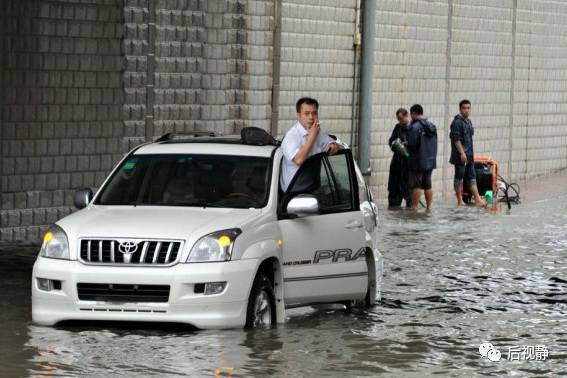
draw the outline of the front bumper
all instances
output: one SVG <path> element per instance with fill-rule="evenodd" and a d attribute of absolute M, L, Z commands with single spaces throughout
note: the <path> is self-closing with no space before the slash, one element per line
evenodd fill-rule
<path fill-rule="evenodd" d="M 259 262 L 256 258 L 225 262 L 181 264 L 170 267 L 130 267 L 85 265 L 77 261 L 59 260 L 39 257 L 34 265 L 32 280 L 32 318 L 35 323 L 42 325 L 53 325 L 61 321 L 72 320 L 138 321 L 187 323 L 202 329 L 243 327 L 245 323 L 248 298 Z M 79 300 L 77 283 L 127 284 L 142 285 L 170 285 L 169 301 L 161 303 L 145 303 L 89 301 Z M 220 294 L 208 295 L 195 293 L 195 283 L 227 281 L 227 287 Z M 41 278 L 61 281 L 61 289 L 48 291 L 40 290 L 37 278 Z"/>

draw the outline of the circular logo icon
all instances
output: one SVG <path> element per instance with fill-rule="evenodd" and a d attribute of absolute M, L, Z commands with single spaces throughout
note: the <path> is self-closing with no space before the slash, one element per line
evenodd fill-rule
<path fill-rule="evenodd" d="M 120 243 L 118 248 L 121 253 L 126 254 L 130 254 L 135 253 L 138 247 L 138 244 L 132 241 L 125 241 L 127 242 Z"/>
<path fill-rule="evenodd" d="M 493 344 L 489 343 L 484 343 L 479 346 L 479 352 L 482 358 L 486 358 L 490 361 L 495 362 L 500 360 L 501 358 L 501 353 Z"/>
<path fill-rule="evenodd" d="M 479 348 L 479 352 L 482 357 L 487 357 L 488 351 L 495 348 L 494 347 L 491 343 L 482 343 Z"/>
<path fill-rule="evenodd" d="M 489 360 L 493 362 L 499 361 L 501 358 L 501 352 L 495 348 L 488 350 L 487 356 L 488 360 Z"/>

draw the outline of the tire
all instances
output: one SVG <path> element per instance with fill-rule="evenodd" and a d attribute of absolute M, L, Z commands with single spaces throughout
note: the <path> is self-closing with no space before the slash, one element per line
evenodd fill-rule
<path fill-rule="evenodd" d="M 275 298 L 273 290 L 273 285 L 263 272 L 259 272 L 256 276 L 249 298 L 247 307 L 246 328 L 270 328 L 275 326 L 276 322 L 276 317 Z"/>
<path fill-rule="evenodd" d="M 364 299 L 360 300 L 352 300 L 344 302 L 345 307 L 347 312 L 352 312 L 356 309 L 361 310 L 367 309 L 371 307 L 370 302 L 370 290 L 368 290 L 366 294 Z"/>

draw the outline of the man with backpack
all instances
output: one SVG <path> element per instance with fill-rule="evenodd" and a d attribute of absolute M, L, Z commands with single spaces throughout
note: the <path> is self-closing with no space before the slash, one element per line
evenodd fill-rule
<path fill-rule="evenodd" d="M 408 181 L 412 194 L 411 204 L 412 210 L 416 211 L 419 204 L 422 190 L 425 192 L 427 210 L 431 209 L 433 199 L 432 184 L 431 178 L 433 169 L 436 169 L 437 143 L 437 129 L 435 125 L 423 116 L 423 106 L 416 104 L 410 108 L 410 113 L 412 120 L 408 137 L 409 163 L 409 172 Z"/>

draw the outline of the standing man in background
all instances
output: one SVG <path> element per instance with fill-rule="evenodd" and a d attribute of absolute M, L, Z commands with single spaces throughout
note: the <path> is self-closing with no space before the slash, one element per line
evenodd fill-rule
<path fill-rule="evenodd" d="M 283 192 L 287 189 L 292 179 L 299 168 L 309 157 L 318 153 L 326 151 L 330 154 L 336 153 L 340 147 L 339 143 L 326 134 L 320 132 L 320 125 L 318 119 L 318 111 L 319 105 L 316 99 L 304 97 L 298 100 L 296 104 L 297 121 L 291 129 L 286 134 L 282 143 L 283 158 L 282 163 L 280 179 L 280 185 Z"/>
<path fill-rule="evenodd" d="M 431 176 L 433 171 L 436 167 L 437 145 L 437 133 L 435 125 L 423 116 L 424 113 L 422 105 L 416 104 L 409 108 L 412 120 L 408 137 L 409 161 L 409 177 L 408 175 L 409 186 L 412 191 L 411 206 L 412 210 L 416 211 L 420 200 L 422 189 L 425 193 L 425 197 L 427 206 L 427 211 L 431 209 L 433 197 Z"/>
<path fill-rule="evenodd" d="M 476 206 L 483 206 L 484 204 L 480 197 L 476 182 L 476 173 L 474 165 L 474 156 L 473 141 L 474 129 L 470 119 L 471 109 L 471 101 L 464 99 L 459 104 L 459 114 L 455 116 L 450 128 L 451 150 L 450 163 L 454 165 L 455 170 L 454 179 L 454 187 L 457 200 L 457 205 L 463 205 L 463 183 L 465 176 L 469 184 L 469 189 L 474 198 Z"/>
<path fill-rule="evenodd" d="M 389 171 L 388 190 L 388 201 L 389 207 L 400 207 L 403 198 L 407 207 L 411 207 L 411 194 L 408 185 L 408 159 L 407 146 L 408 136 L 411 120 L 408 112 L 405 108 L 401 108 L 396 111 L 396 117 L 398 121 L 392 132 L 389 141 L 389 145 L 393 153 Z"/>

